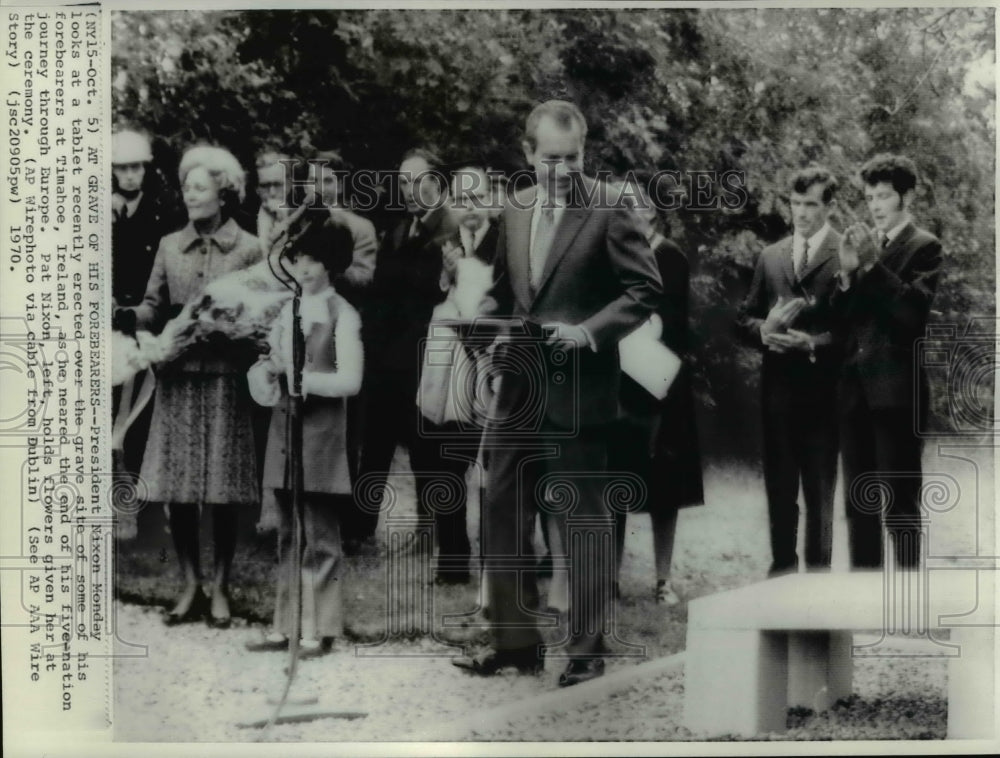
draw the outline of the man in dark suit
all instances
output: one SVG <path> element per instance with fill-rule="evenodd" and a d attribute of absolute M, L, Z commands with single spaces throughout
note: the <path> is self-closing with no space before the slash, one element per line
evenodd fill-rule
<path fill-rule="evenodd" d="M 883 526 L 893 540 L 896 565 L 901 568 L 919 568 L 921 550 L 919 500 L 921 480 L 921 443 L 914 430 L 917 409 L 925 411 L 928 397 L 924 372 L 914 364 L 914 343 L 924 336 L 930 308 L 939 281 L 943 257 L 940 240 L 914 224 L 909 211 L 918 179 L 915 164 L 904 156 L 881 154 L 868 161 L 861 170 L 866 202 L 874 222 L 874 230 L 860 223 L 849 227 L 840 246 L 840 283 L 832 298 L 837 326 L 844 344 L 844 361 L 840 384 L 841 434 L 851 562 L 854 568 L 877 568 L 883 565 Z"/>
<path fill-rule="evenodd" d="M 455 223 L 447 207 L 447 189 L 438 158 L 429 150 L 413 149 L 405 154 L 399 169 L 399 188 L 406 210 L 405 216 L 389 230 L 377 255 L 374 276 L 368 295 L 362 326 L 365 350 L 364 429 L 355 509 L 347 518 L 344 527 L 346 551 L 351 551 L 374 535 L 378 519 L 378 509 L 397 445 L 401 442 L 412 448 L 418 429 L 416 400 L 422 357 L 422 351 L 433 309 L 445 298 L 446 288 L 442 286 L 442 244 L 455 235 Z"/>
<path fill-rule="evenodd" d="M 525 328 L 512 330 L 494 358 L 502 373 L 493 412 L 487 423 L 484 445 L 490 456 L 482 541 L 494 647 L 472 658 L 457 658 L 455 664 L 476 674 L 491 675 L 511 665 L 524 673 L 540 671 L 543 662 L 537 610 L 538 600 L 532 540 L 537 513 L 546 511 L 568 553 L 570 577 L 568 664 L 558 683 L 564 687 L 601 676 L 614 567 L 610 514 L 602 496 L 607 460 L 607 433 L 617 416 L 620 373 L 617 342 L 650 316 L 663 290 L 649 245 L 628 207 L 601 207 L 600 199 L 613 197 L 603 184 L 582 176 L 586 121 L 575 104 L 550 100 L 536 107 L 527 119 L 523 148 L 539 183 L 511 196 L 502 216 L 495 264 L 497 280 L 492 293 L 498 304 L 497 314 L 519 320 Z M 562 508 L 561 496 L 569 494 L 569 508 Z"/>
<path fill-rule="evenodd" d="M 751 287 L 739 313 L 738 325 L 746 341 L 763 351 L 762 373 L 763 455 L 772 555 L 769 577 L 797 571 L 799 560 L 796 552 L 799 514 L 798 499 L 800 480 L 806 507 L 805 563 L 808 570 L 829 569 L 831 560 L 833 503 L 836 482 L 838 441 L 836 403 L 836 385 L 839 368 L 838 348 L 832 341 L 830 297 L 837 284 L 839 235 L 828 223 L 837 181 L 827 169 L 815 166 L 798 171 L 792 178 L 790 200 L 794 234 L 764 249 L 758 260 Z"/>

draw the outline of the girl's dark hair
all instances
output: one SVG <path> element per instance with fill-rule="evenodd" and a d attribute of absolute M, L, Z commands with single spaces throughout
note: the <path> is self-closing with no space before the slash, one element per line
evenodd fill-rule
<path fill-rule="evenodd" d="M 353 260 L 353 251 L 354 243 L 353 236 L 349 228 L 331 218 L 329 210 L 324 207 L 305 211 L 296 230 L 302 234 L 294 242 L 289 256 L 294 260 L 300 256 L 305 255 L 323 264 L 331 278 L 344 272 Z"/>

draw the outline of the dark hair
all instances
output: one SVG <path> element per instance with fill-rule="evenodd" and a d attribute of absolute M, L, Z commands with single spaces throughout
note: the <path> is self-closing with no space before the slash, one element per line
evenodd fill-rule
<path fill-rule="evenodd" d="M 917 183 L 917 170 L 913 161 L 902 155 L 883 153 L 875 156 L 863 165 L 860 171 L 860 177 L 865 184 L 870 186 L 885 182 L 891 184 L 893 188 L 900 196 L 914 189 Z"/>
<path fill-rule="evenodd" d="M 310 161 L 320 162 L 324 165 L 335 171 L 342 172 L 349 171 L 350 167 L 339 151 L 331 149 L 326 150 L 318 150 Z"/>
<path fill-rule="evenodd" d="M 469 160 L 459 163 L 455 163 L 448 167 L 447 176 L 450 185 L 453 185 L 458 176 L 473 172 L 480 172 L 486 177 L 487 183 L 491 182 L 490 170 L 484 162 L 473 160 Z"/>
<path fill-rule="evenodd" d="M 575 122 L 579 127 L 581 132 L 581 141 L 585 140 L 587 132 L 587 122 L 579 108 L 574 104 L 567 101 L 554 99 L 539 104 L 531 111 L 526 120 L 524 138 L 534 151 L 537 145 L 537 127 L 543 116 L 550 116 L 562 130 L 569 131 Z"/>
<path fill-rule="evenodd" d="M 444 161 L 440 158 L 439 154 L 430 148 L 418 147 L 408 149 L 404 152 L 400 162 L 401 163 L 413 158 L 419 158 L 424 160 L 428 165 L 428 170 L 427 174 L 433 177 L 436 181 L 440 190 L 447 193 L 448 185 L 448 180 L 444 170 Z"/>
<path fill-rule="evenodd" d="M 825 203 L 830 203 L 838 187 L 837 179 L 829 170 L 824 167 L 816 165 L 811 165 L 796 172 L 792 178 L 791 184 L 793 192 L 804 195 L 814 184 L 823 186 L 822 200 Z"/>
<path fill-rule="evenodd" d="M 295 241 L 289 254 L 293 260 L 304 255 L 322 263 L 331 277 L 343 273 L 352 262 L 354 243 L 353 235 L 347 226 L 332 219 L 329 210 L 322 208 L 306 210 L 299 222 L 298 230 L 303 232 Z"/>

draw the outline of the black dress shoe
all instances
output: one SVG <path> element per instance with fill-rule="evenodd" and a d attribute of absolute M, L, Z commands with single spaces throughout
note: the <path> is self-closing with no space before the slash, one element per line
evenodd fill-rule
<path fill-rule="evenodd" d="M 488 650 L 473 657 L 463 656 L 452 660 L 453 665 L 475 675 L 484 676 L 493 676 L 508 667 L 515 667 L 520 674 L 538 674 L 544 669 L 544 655 L 538 652 L 535 647 L 512 650 Z"/>
<path fill-rule="evenodd" d="M 333 637 L 324 637 L 320 640 L 320 644 L 307 646 L 300 644 L 298 656 L 299 660 L 307 660 L 321 657 L 327 654 L 332 650 L 333 644 Z"/>
<path fill-rule="evenodd" d="M 557 684 L 561 687 L 566 687 L 596 679 L 604 674 L 605 665 L 603 658 L 593 659 L 571 659 L 564 672 L 560 676 Z"/>
<path fill-rule="evenodd" d="M 210 628 L 217 629 L 228 629 L 231 625 L 232 620 L 231 616 L 219 617 L 214 616 L 209 613 L 206 619 L 206 623 Z"/>
<path fill-rule="evenodd" d="M 196 593 L 187 609 L 181 613 L 174 611 L 165 614 L 163 618 L 163 623 L 167 626 L 175 626 L 181 624 L 197 622 L 205 618 L 210 613 L 210 602 L 208 598 L 200 588 Z"/>
<path fill-rule="evenodd" d="M 798 571 L 798 567 L 797 562 L 792 564 L 784 563 L 772 563 L 768 571 L 767 577 L 768 579 L 777 578 L 785 575 L 797 573 Z"/>

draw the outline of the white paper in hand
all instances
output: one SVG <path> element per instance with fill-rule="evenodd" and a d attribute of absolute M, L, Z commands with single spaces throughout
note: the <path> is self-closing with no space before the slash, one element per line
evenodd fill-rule
<path fill-rule="evenodd" d="M 661 400 L 666 396 L 682 365 L 682 360 L 659 340 L 662 330 L 662 322 L 657 314 L 653 314 L 647 321 L 619 342 L 620 369 L 656 398 Z"/>

